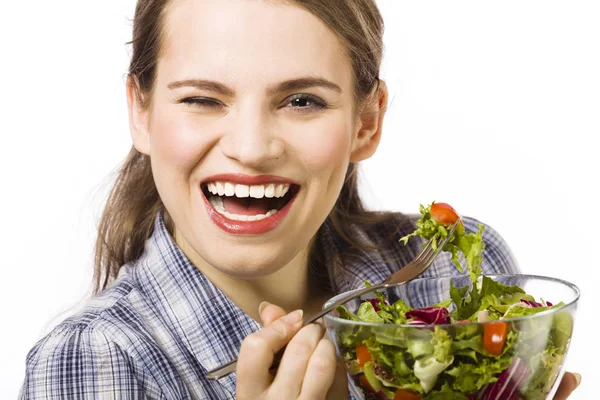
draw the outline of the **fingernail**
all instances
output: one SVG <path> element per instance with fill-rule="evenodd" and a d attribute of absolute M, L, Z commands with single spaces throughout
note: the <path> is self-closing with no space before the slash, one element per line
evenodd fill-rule
<path fill-rule="evenodd" d="M 288 323 L 292 324 L 297 322 L 301 320 L 303 316 L 303 310 L 300 309 L 292 312 L 282 318 L 282 320 Z"/>
<path fill-rule="evenodd" d="M 262 301 L 264 302 L 261 302 L 258 308 L 259 315 L 263 313 L 262 312 L 270 303 L 266 301 Z"/>
<path fill-rule="evenodd" d="M 578 387 L 581 381 L 582 377 L 579 373 L 573 373 L 573 376 L 574 374 L 576 381 Z"/>

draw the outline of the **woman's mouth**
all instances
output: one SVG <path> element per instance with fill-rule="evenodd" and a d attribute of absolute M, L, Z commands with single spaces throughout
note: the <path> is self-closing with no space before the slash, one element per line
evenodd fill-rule
<path fill-rule="evenodd" d="M 209 214 L 214 223 L 220 228 L 230 233 L 245 234 L 257 234 L 264 233 L 277 227 L 287 214 L 300 188 L 297 184 L 286 182 L 268 182 L 247 184 L 229 180 L 215 180 L 204 181 L 201 187 Z M 264 180 L 265 178 L 248 177 L 242 180 Z"/>

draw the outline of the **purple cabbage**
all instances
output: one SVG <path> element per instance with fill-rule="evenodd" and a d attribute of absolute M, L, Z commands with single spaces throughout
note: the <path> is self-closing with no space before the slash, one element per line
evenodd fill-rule
<path fill-rule="evenodd" d="M 381 301 L 379 299 L 375 298 L 370 298 L 372 299 L 368 299 L 368 300 L 372 305 L 375 311 L 380 311 L 380 306 L 379 308 L 377 304 Z"/>
<path fill-rule="evenodd" d="M 475 393 L 471 393 L 468 398 L 468 400 L 482 400 L 484 395 L 485 395 L 486 391 L 489 386 L 489 384 L 485 384 L 482 389 Z"/>
<path fill-rule="evenodd" d="M 373 366 L 374 368 L 374 372 L 379 376 L 385 380 L 388 381 L 394 381 L 396 378 L 393 374 L 386 369 L 385 368 L 381 368 L 377 362 L 374 362 Z"/>
<path fill-rule="evenodd" d="M 530 370 L 520 358 L 515 357 L 509 367 L 499 375 L 497 382 L 489 385 L 482 390 L 479 395 L 472 399 L 491 400 L 512 400 L 516 398 L 520 395 L 519 390 L 524 381 L 525 381 L 531 372 Z"/>
<path fill-rule="evenodd" d="M 426 307 L 409 311 L 405 315 L 407 319 L 412 319 L 408 324 L 423 325 L 429 325 L 446 324 L 450 323 L 450 315 L 447 309 L 442 307 Z"/>
<path fill-rule="evenodd" d="M 544 306 L 544 305 L 538 302 L 521 299 L 520 301 L 529 306 L 533 308 L 545 307 Z M 546 300 L 546 305 L 547 307 L 551 307 L 552 305 L 553 304 L 547 301 Z"/>

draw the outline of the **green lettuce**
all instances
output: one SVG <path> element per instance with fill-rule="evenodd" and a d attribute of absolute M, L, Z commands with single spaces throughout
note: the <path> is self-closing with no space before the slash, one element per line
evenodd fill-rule
<path fill-rule="evenodd" d="M 482 272 L 481 266 L 483 259 L 483 253 L 485 246 L 483 239 L 484 225 L 478 224 L 478 232 L 466 233 L 463 227 L 459 226 L 443 249 L 451 254 L 451 259 L 461 273 L 463 268 L 459 258 L 459 253 L 463 254 L 472 281 L 475 282 L 477 278 Z M 421 237 L 428 241 L 433 239 L 433 246 L 435 250 L 438 242 L 448 236 L 448 227 L 435 221 L 430 213 L 431 205 L 427 206 L 420 205 L 420 209 L 421 217 L 416 221 L 417 229 L 411 233 L 398 240 L 406 244 L 411 237 Z"/>
<path fill-rule="evenodd" d="M 474 283 L 472 286 L 456 287 L 451 281 L 450 296 L 456 307 L 452 314 L 456 320 L 466 320 L 477 321 L 477 312 L 488 308 L 487 305 L 491 305 L 497 307 L 503 304 L 500 298 L 506 295 L 512 295 L 525 292 L 517 286 L 510 286 L 499 283 L 488 277 L 482 276 L 481 284 Z"/>

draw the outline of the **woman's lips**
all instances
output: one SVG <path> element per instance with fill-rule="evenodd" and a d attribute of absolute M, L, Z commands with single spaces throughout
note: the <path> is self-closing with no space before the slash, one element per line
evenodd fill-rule
<path fill-rule="evenodd" d="M 256 235 L 268 232 L 276 228 L 284 220 L 292 206 L 299 190 L 299 186 L 287 179 L 274 176 L 249 176 L 237 174 L 224 174 L 213 176 L 205 180 L 200 187 L 208 215 L 215 225 L 227 233 L 247 235 Z M 284 206 L 276 211 L 274 210 L 265 215 L 261 215 L 262 219 L 250 220 L 238 220 L 242 215 L 235 215 L 233 220 L 231 215 L 224 211 L 222 204 L 216 198 L 215 186 L 210 186 L 217 182 L 229 184 L 229 190 L 236 185 L 258 185 L 267 183 L 282 187 L 293 187 L 287 196 L 291 196 Z M 252 191 L 258 187 L 251 188 L 250 195 L 246 187 L 242 186 L 235 189 L 243 189 L 241 196 L 239 191 L 226 193 L 225 198 L 249 198 L 255 197 L 265 201 L 267 196 L 274 200 L 278 197 L 283 198 L 286 192 L 267 195 L 267 190 Z M 223 193 L 219 193 L 219 197 L 223 200 Z M 221 191 L 224 185 L 220 185 Z"/>

